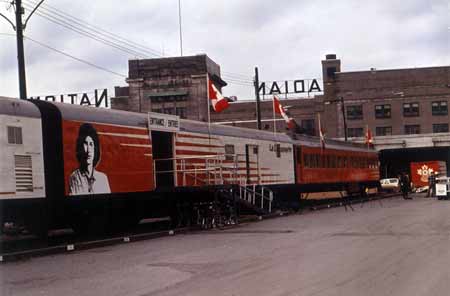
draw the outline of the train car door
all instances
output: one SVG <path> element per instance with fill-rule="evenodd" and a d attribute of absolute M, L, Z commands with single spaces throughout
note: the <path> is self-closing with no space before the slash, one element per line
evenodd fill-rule
<path fill-rule="evenodd" d="M 259 167 L 259 149 L 258 145 L 250 144 L 246 144 L 245 152 L 246 158 L 246 170 L 247 184 L 259 184 L 260 180 Z"/>
<path fill-rule="evenodd" d="M 173 148 L 173 133 L 160 131 L 151 131 L 152 143 L 152 150 L 153 158 L 155 165 L 155 174 L 156 188 L 170 187 L 174 187 L 175 181 L 174 175 L 175 175 L 174 169 Z"/>

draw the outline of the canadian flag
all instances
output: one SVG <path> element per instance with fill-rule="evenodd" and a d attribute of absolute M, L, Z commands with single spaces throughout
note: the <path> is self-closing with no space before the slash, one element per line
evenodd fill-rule
<path fill-rule="evenodd" d="M 220 112 L 227 108 L 229 105 L 228 100 L 224 97 L 222 95 L 219 91 L 214 85 L 209 77 L 208 78 L 208 96 L 211 102 L 211 104 L 215 112 Z"/>
<path fill-rule="evenodd" d="M 293 129 L 295 126 L 295 121 L 286 114 L 286 110 L 284 108 L 280 103 L 278 98 L 275 96 L 273 96 L 273 105 L 274 111 L 276 114 L 280 114 L 283 117 L 287 124 L 289 129 Z"/>
<path fill-rule="evenodd" d="M 368 126 L 366 126 L 366 130 L 365 141 L 367 145 L 372 144 L 373 142 L 373 137 L 371 132 Z"/>

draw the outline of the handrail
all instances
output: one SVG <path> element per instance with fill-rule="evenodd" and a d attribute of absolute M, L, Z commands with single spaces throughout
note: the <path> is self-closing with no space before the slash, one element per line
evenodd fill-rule
<path fill-rule="evenodd" d="M 239 193 L 240 195 L 240 199 L 244 200 L 253 205 L 256 206 L 256 198 L 260 196 L 260 208 L 264 210 L 264 200 L 268 201 L 268 212 L 270 213 L 272 210 L 273 195 L 273 191 L 265 186 L 259 185 L 261 188 L 261 193 L 257 192 L 256 188 L 256 184 L 250 186 L 254 188 L 252 189 L 245 185 L 244 186 L 240 185 L 239 187 L 240 189 Z M 266 196 L 265 192 L 268 192 L 268 196 Z M 249 199 L 250 196 L 250 201 Z"/>
<path fill-rule="evenodd" d="M 238 173 L 239 168 L 238 165 L 238 161 L 239 157 L 245 154 L 215 154 L 213 155 L 205 155 L 187 156 L 159 159 L 154 159 L 153 163 L 155 175 L 171 173 L 176 174 L 181 174 L 181 179 L 177 180 L 177 186 L 183 186 L 187 185 L 187 177 L 190 177 L 194 179 L 194 186 L 198 185 L 197 181 L 201 181 L 203 183 L 211 185 L 226 184 L 225 183 L 242 185 L 242 178 Z M 156 170 L 157 163 L 165 162 L 164 161 L 174 162 L 172 170 Z M 196 174 L 201 174 L 206 175 L 207 178 L 199 178 Z M 224 177 L 224 172 L 225 172 L 231 175 L 225 178 Z M 224 165 L 224 161 L 232 161 L 232 163 L 227 163 Z M 188 162 L 193 159 L 199 160 L 195 162 Z M 231 155 L 231 160 L 226 158 Z M 227 181 L 226 179 L 232 179 L 231 181 Z"/>
<path fill-rule="evenodd" d="M 154 159 L 154 161 L 160 161 L 177 160 L 189 159 L 206 158 L 213 158 L 221 156 L 245 156 L 245 154 L 211 154 L 209 155 L 203 155 L 191 156 L 187 156 L 168 158 Z"/>

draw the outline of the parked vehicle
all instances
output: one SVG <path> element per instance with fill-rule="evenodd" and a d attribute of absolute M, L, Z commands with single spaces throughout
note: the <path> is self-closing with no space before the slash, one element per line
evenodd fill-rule
<path fill-rule="evenodd" d="M 381 179 L 380 181 L 381 189 L 387 191 L 392 191 L 397 192 L 400 190 L 400 186 L 399 179 L 397 178 L 388 178 L 386 179 Z"/>

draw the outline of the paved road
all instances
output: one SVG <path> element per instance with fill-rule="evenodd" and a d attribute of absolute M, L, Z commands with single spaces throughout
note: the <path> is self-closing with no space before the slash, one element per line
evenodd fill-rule
<path fill-rule="evenodd" d="M 0 265 L 0 294 L 4 296 L 11 295 L 114 295 L 147 296 L 193 295 L 198 296 L 209 295 L 276 295 L 280 296 L 303 295 L 450 295 L 450 201 L 438 201 L 434 199 L 416 198 L 412 200 L 393 199 L 383 201 L 383 208 L 378 202 L 366 203 L 362 209 L 358 204 L 353 212 L 338 208 L 280 218 L 244 225 L 225 231 L 212 231 L 207 233 L 180 235 L 124 245 L 114 246 L 64 255 L 49 256 L 26 261 Z"/>

